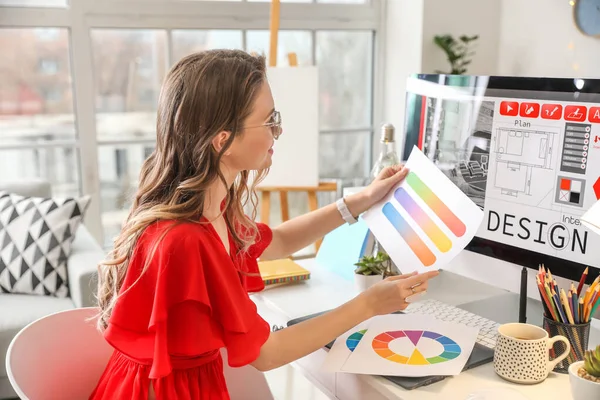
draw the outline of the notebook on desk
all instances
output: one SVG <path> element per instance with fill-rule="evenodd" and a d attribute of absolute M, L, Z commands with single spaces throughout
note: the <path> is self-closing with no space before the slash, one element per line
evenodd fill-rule
<path fill-rule="evenodd" d="M 258 264 L 260 273 L 265 286 L 273 285 L 306 280 L 310 278 L 310 272 L 290 259 L 277 259 L 279 260 L 261 261 Z"/>
<path fill-rule="evenodd" d="M 435 383 L 444 380 L 446 376 L 405 377 L 394 376 L 383 376 L 383 377 L 405 389 L 410 390 Z M 473 350 L 463 370 L 465 371 L 493 361 L 494 351 L 491 349 L 478 343 L 475 343 Z M 290 326 L 320 315 L 321 315 L 327 311 L 317 313 L 294 319 L 288 321 L 287 325 Z M 324 347 L 330 349 L 335 341 L 332 341 Z M 402 314 L 401 312 L 397 312 L 398 314 Z"/>

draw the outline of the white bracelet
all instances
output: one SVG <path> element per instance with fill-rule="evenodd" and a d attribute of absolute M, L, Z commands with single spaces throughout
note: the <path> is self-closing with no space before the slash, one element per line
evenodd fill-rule
<path fill-rule="evenodd" d="M 357 222 L 357 220 L 350 212 L 344 200 L 344 198 L 341 198 L 336 201 L 336 206 L 342 217 L 348 224 L 353 224 Z"/>

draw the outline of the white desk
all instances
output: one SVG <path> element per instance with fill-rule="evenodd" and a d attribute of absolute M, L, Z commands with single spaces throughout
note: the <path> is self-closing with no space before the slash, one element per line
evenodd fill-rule
<path fill-rule="evenodd" d="M 323 372 L 320 367 L 327 353 L 327 349 L 321 349 L 294 363 L 294 367 L 298 368 L 303 374 L 333 399 L 347 400 L 362 399 L 372 400 L 383 399 L 421 400 L 464 399 L 475 390 L 501 388 L 517 391 L 532 400 L 565 400 L 572 399 L 567 375 L 553 373 L 541 384 L 529 386 L 513 384 L 498 377 L 494 372 L 492 362 L 434 384 L 410 391 L 404 389 L 381 377 L 375 376 Z M 311 271 L 311 279 L 303 283 L 271 288 L 252 296 L 259 309 L 259 313 L 272 325 L 286 326 L 287 320 L 334 308 L 354 297 L 357 293 L 352 282 L 347 281 L 319 266 L 311 259 L 296 261 Z M 518 295 L 463 277 L 444 270 L 441 275 L 431 282 L 427 296 L 466 309 L 501 323 L 518 320 Z M 541 314 L 539 302 L 531 300 L 528 306 L 528 322 L 539 324 Z M 600 344 L 600 323 L 595 319 L 590 336 L 590 346 Z"/>

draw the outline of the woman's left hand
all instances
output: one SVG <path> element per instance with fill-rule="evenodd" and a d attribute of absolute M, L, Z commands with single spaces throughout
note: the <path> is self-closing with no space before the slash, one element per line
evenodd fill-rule
<path fill-rule="evenodd" d="M 401 164 L 384 168 L 374 180 L 374 181 L 363 190 L 368 203 L 367 209 L 374 205 L 382 199 L 396 186 L 406 177 L 409 171 Z"/>

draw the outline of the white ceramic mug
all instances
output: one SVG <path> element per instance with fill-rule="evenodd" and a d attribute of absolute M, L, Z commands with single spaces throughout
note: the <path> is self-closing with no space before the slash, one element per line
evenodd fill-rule
<path fill-rule="evenodd" d="M 569 355 L 571 347 L 567 338 L 559 335 L 549 338 L 547 331 L 534 325 L 519 323 L 508 323 L 500 326 L 494 356 L 494 368 L 496 373 L 503 378 L 514 383 L 527 384 L 532 384 L 544 381 L 557 364 Z M 550 360 L 549 349 L 551 349 L 556 341 L 564 341 L 567 351 L 557 356 L 554 360 Z"/>

